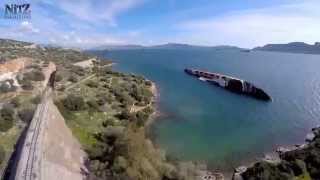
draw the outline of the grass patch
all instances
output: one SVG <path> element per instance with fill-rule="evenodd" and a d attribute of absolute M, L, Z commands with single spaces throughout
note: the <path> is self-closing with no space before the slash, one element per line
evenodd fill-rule
<path fill-rule="evenodd" d="M 79 112 L 69 113 L 69 114 L 66 120 L 67 124 L 73 133 L 83 146 L 85 149 L 89 149 L 91 147 L 97 142 L 95 138 L 95 135 L 103 129 L 102 124 L 103 122 L 107 117 L 104 113 L 100 112 L 94 112 L 83 111 Z"/>
<path fill-rule="evenodd" d="M 11 155 L 14 150 L 14 147 L 17 141 L 19 136 L 21 133 L 23 129 L 24 128 L 20 128 L 16 125 L 14 126 L 6 132 L 4 133 L 0 133 L 0 144 L 2 147 L 4 151 L 4 156 L 2 161 L 0 164 L 0 171 L 2 171 L 6 165 L 5 162 L 9 159 Z"/>

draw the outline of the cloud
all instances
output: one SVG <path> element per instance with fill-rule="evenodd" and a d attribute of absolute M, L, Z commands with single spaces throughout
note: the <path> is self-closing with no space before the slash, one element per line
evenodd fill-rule
<path fill-rule="evenodd" d="M 58 43 L 63 46 L 70 47 L 75 47 L 86 48 L 104 45 L 107 44 L 126 44 L 127 42 L 126 40 L 120 37 L 115 37 L 114 35 L 104 34 L 99 34 L 97 33 L 89 35 L 81 33 L 77 33 L 72 31 L 72 32 L 64 34 L 59 36 L 59 35 L 53 36 L 55 37 L 50 40 L 52 43 Z"/>
<path fill-rule="evenodd" d="M 20 26 L 17 30 L 18 32 L 27 33 L 39 33 L 40 31 L 40 30 L 36 28 L 32 25 L 33 24 L 27 21 L 22 21 L 24 22 L 21 22 Z"/>
<path fill-rule="evenodd" d="M 319 9 L 320 5 L 320 1 L 308 1 L 308 2 L 285 5 L 275 7 L 251 10 L 241 11 L 229 13 L 221 16 L 204 19 L 189 20 L 185 22 L 179 23 L 178 28 L 180 31 L 178 38 L 186 40 L 191 43 L 202 44 L 231 44 L 246 47 L 252 47 L 269 43 L 280 43 L 296 41 L 302 41 L 310 43 L 320 40 L 320 25 L 319 21 L 320 17 L 320 13 Z"/>
<path fill-rule="evenodd" d="M 0 30 L 1 38 L 7 38 L 40 43 L 53 43 L 58 45 L 76 47 L 86 48 L 98 46 L 106 44 L 126 44 L 131 39 L 136 38 L 139 34 L 139 32 L 134 30 L 123 30 L 119 32 L 110 29 L 117 29 L 117 27 L 110 28 L 110 26 L 116 26 L 118 16 L 137 6 L 145 0 L 97 0 L 93 1 L 83 0 L 34 0 L 32 4 L 32 18 L 20 21 L 21 20 L 12 21 L 0 19 Z"/>
<path fill-rule="evenodd" d="M 53 2 L 49 1 L 46 1 L 47 4 L 60 8 L 61 10 L 74 17 L 87 22 L 94 23 L 107 23 L 112 26 L 116 26 L 117 25 L 116 21 L 116 17 L 130 9 L 135 7 L 141 4 L 144 0 L 97 0 L 93 1 L 85 0 L 58 0 Z"/>

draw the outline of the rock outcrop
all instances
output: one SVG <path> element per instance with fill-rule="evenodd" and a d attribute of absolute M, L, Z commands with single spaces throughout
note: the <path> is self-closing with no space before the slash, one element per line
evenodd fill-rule
<path fill-rule="evenodd" d="M 284 180 L 295 179 L 320 179 L 320 127 L 312 129 L 312 133 L 308 134 L 306 140 L 307 144 L 300 145 L 293 148 L 281 148 L 277 151 L 279 155 L 280 161 L 275 163 L 263 160 L 256 163 L 252 166 L 243 171 L 237 170 L 235 171 L 233 179 L 238 180 L 242 179 L 245 180 L 257 179 L 261 180 L 278 179 Z M 242 170 L 245 168 L 241 168 Z"/>

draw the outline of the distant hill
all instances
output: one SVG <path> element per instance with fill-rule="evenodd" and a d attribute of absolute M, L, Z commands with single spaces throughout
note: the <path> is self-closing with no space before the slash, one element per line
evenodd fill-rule
<path fill-rule="evenodd" d="M 291 42 L 293 43 L 283 44 L 268 44 L 262 47 L 257 47 L 252 50 L 269 51 L 286 52 L 290 53 L 294 53 L 313 54 L 320 54 L 320 43 L 318 42 L 313 45 L 307 44 L 303 42 Z"/>
<path fill-rule="evenodd" d="M 32 43 L 27 42 L 19 41 L 8 39 L 0 39 L 0 47 L 3 48 L 9 48 L 22 47 L 32 45 Z"/>
<path fill-rule="evenodd" d="M 123 50 L 142 49 L 207 49 L 224 50 L 229 49 L 238 50 L 242 50 L 242 49 L 235 46 L 202 46 L 185 44 L 173 43 L 168 43 L 166 44 L 150 46 L 134 45 L 108 45 L 102 46 L 95 48 L 89 50 L 89 51 L 93 51 L 118 50 Z"/>
<path fill-rule="evenodd" d="M 146 47 L 139 45 L 103 45 L 105 46 L 101 46 L 94 48 L 91 49 L 94 50 L 120 50 L 135 49 L 141 49 L 146 48 Z"/>
<path fill-rule="evenodd" d="M 199 48 L 212 48 L 208 46 L 200 46 L 185 44 L 172 43 L 168 43 L 166 44 L 158 45 L 147 47 L 150 49 L 184 49 Z"/>

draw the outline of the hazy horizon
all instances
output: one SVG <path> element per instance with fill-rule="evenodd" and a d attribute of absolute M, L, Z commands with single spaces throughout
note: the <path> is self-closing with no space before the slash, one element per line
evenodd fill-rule
<path fill-rule="evenodd" d="M 170 0 L 162 1 L 158 0 L 104 0 L 90 1 L 82 0 L 78 1 L 72 0 L 68 1 L 60 0 L 26 0 L 22 1 L 31 4 L 31 19 L 7 19 L 3 18 L 5 4 L 22 2 L 5 0 L 0 5 L 0 26 L 1 38 L 6 38 L 46 44 L 54 44 L 65 47 L 91 48 L 106 45 L 122 45 L 135 44 L 147 46 L 171 43 L 177 43 L 204 46 L 230 45 L 245 48 L 251 48 L 267 44 L 297 42 L 304 42 L 311 44 L 320 40 L 320 26 L 318 22 L 320 15 L 318 9 L 320 2 L 315 0 L 306 1 L 298 0 L 276 0 L 266 1 L 258 0 L 253 2 L 249 0 L 236 0 L 232 2 L 203 0 L 197 1 L 188 0 L 184 1 Z"/>

